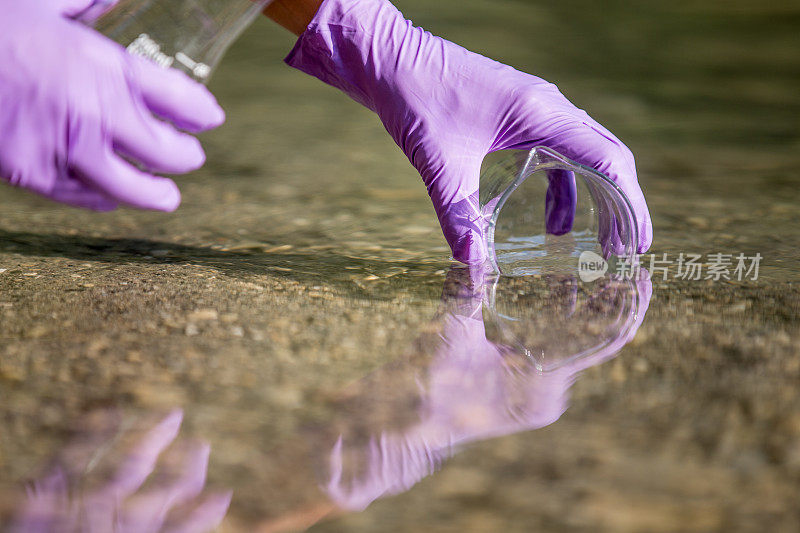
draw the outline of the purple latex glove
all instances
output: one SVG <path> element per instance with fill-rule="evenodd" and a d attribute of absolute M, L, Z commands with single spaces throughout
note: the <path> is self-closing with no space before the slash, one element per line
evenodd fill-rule
<path fill-rule="evenodd" d="M 118 0 L 61 0 L 61 3 L 65 5 L 64 13 L 68 16 L 79 20 L 85 23 L 92 23 L 112 7 L 117 4 Z"/>
<path fill-rule="evenodd" d="M 525 149 L 540 145 L 548 146 L 570 158 L 609 175 L 624 189 L 633 204 L 640 228 L 639 252 L 644 252 L 653 240 L 650 216 L 637 179 L 633 156 L 622 142 L 570 102 L 552 84 L 476 54 L 413 26 L 388 0 L 326 0 L 286 60 L 288 64 L 338 88 L 378 114 L 386 128 L 421 175 L 431 197 L 445 236 L 457 260 L 472 264 L 484 262 L 485 255 L 478 204 L 478 185 L 481 162 L 489 152 L 505 149 Z M 569 199 L 569 184 L 560 183 L 553 196 Z M 548 221 L 548 228 L 563 232 L 565 221 Z M 554 217 L 563 216 L 563 210 L 550 210 Z"/>
<path fill-rule="evenodd" d="M 199 168 L 206 157 L 197 138 L 176 129 L 198 132 L 218 126 L 224 121 L 224 113 L 207 89 L 176 70 L 164 70 L 143 59 L 127 54 L 122 47 L 83 25 L 66 17 L 84 13 L 103 3 L 84 0 L 40 0 L 34 1 L 0 0 L 0 136 L 0 179 L 60 202 L 98 210 L 112 210 L 120 203 L 140 208 L 172 211 L 180 204 L 180 193 L 172 180 L 151 173 L 183 173 Z M 145 169 L 141 170 L 129 162 L 125 158 Z"/>
<path fill-rule="evenodd" d="M 226 515 L 233 495 L 230 491 L 204 493 L 210 448 L 206 443 L 193 443 L 179 447 L 173 443 L 178 435 L 182 420 L 182 412 L 177 410 L 138 436 L 136 445 L 119 459 L 109 479 L 96 483 L 86 478 L 105 471 L 94 464 L 108 459 L 106 455 L 116 458 L 112 453 L 113 444 L 124 441 L 119 433 L 120 422 L 110 413 L 100 412 L 91 417 L 89 430 L 64 448 L 47 474 L 29 486 L 26 500 L 10 531 L 22 533 L 79 533 L 100 532 L 139 533 L 200 533 L 217 530 Z M 169 464 L 163 457 L 176 447 L 177 471 L 167 473 Z"/>

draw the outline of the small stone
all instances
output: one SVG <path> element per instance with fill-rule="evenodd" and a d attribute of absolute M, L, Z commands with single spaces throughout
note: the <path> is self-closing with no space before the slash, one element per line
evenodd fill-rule
<path fill-rule="evenodd" d="M 213 321 L 218 319 L 218 312 L 214 309 L 207 308 L 205 309 L 198 309 L 189 314 L 187 318 L 191 321 Z"/>
<path fill-rule="evenodd" d="M 625 369 L 620 360 L 616 360 L 611 367 L 610 376 L 613 381 L 619 383 L 626 381 L 627 377 L 627 373 Z"/>
<path fill-rule="evenodd" d="M 746 312 L 748 305 L 747 301 L 742 301 L 732 305 L 728 307 L 727 311 L 734 314 Z"/>
<path fill-rule="evenodd" d="M 232 323 L 238 320 L 238 315 L 234 313 L 227 313 L 220 315 L 219 319 L 223 322 L 228 323 Z"/>
<path fill-rule="evenodd" d="M 264 253 L 274 253 L 288 251 L 292 249 L 293 249 L 293 245 L 279 245 L 281 246 L 277 246 L 269 248 L 263 250 Z"/>
<path fill-rule="evenodd" d="M 411 225 L 403 228 L 403 232 L 409 234 L 416 235 L 420 235 L 430 233 L 433 231 L 433 227 L 423 226 L 417 226 Z"/>
<path fill-rule="evenodd" d="M 0 268 L 0 274 L 4 273 L 9 269 L 4 268 Z"/>
<path fill-rule="evenodd" d="M 199 329 L 195 324 L 189 323 L 185 328 L 185 335 L 188 336 L 195 336 L 199 334 Z"/>
<path fill-rule="evenodd" d="M 373 281 L 381 279 L 379 277 L 374 275 L 371 275 L 364 278 L 365 281 Z"/>
<path fill-rule="evenodd" d="M 33 339 L 37 339 L 45 336 L 48 332 L 48 328 L 42 325 L 37 325 L 33 327 L 28 331 L 28 336 Z"/>
<path fill-rule="evenodd" d="M 486 473 L 477 468 L 457 467 L 449 469 L 442 475 L 438 478 L 438 482 L 436 487 L 437 495 L 450 498 L 478 498 L 484 496 L 489 490 L 490 484 L 490 480 Z"/>
<path fill-rule="evenodd" d="M 244 329 L 240 326 L 234 326 L 230 328 L 230 332 L 232 336 L 239 337 L 244 337 L 245 331 L 244 333 Z"/>
<path fill-rule="evenodd" d="M 255 290 L 259 292 L 263 292 L 265 289 L 264 287 L 250 282 L 242 282 L 241 286 Z M 210 278 L 213 279 L 215 278 Z"/>
<path fill-rule="evenodd" d="M 264 247 L 264 244 L 259 242 L 253 241 L 248 241 L 226 246 L 222 251 L 262 251 Z"/>
<path fill-rule="evenodd" d="M 686 218 L 686 220 L 689 224 L 701 229 L 705 229 L 709 227 L 709 222 L 706 218 L 697 216 L 691 216 Z"/>

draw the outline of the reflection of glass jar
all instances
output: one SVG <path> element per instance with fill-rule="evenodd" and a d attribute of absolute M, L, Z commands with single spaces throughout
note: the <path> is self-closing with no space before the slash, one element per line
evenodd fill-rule
<path fill-rule="evenodd" d="M 130 53 L 148 58 L 163 67 L 172 67 L 182 70 L 201 82 L 206 82 L 227 49 L 239 35 L 272 0 L 120 0 L 117 5 L 101 17 L 94 25 L 95 29 L 126 47 Z"/>
<path fill-rule="evenodd" d="M 480 181 L 480 203 L 485 223 L 484 235 L 489 259 L 495 272 L 515 276 L 533 274 L 575 274 L 578 269 L 578 259 L 582 253 L 591 252 L 611 261 L 635 262 L 638 228 L 631 204 L 622 190 L 609 178 L 593 169 L 574 162 L 546 147 L 537 147 L 532 150 L 508 150 L 491 154 L 485 159 Z"/>
<path fill-rule="evenodd" d="M 590 283 L 582 283 L 577 277 L 569 275 L 544 275 L 540 276 L 508 277 L 495 276 L 485 284 L 483 299 L 483 315 L 487 338 L 496 345 L 503 348 L 510 365 L 517 357 L 521 368 L 531 363 L 538 372 L 550 372 L 566 367 L 572 372 L 597 364 L 613 356 L 632 339 L 642 322 L 652 294 L 652 284 L 646 275 L 636 280 L 607 276 Z"/>

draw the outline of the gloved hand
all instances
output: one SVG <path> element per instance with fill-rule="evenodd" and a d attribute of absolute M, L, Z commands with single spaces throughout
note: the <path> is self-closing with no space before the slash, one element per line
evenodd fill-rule
<path fill-rule="evenodd" d="M 89 0 L 40 0 L 34 1 L 0 0 L 0 178 L 57 201 L 98 210 L 112 210 L 120 203 L 140 208 L 168 211 L 176 209 L 180 202 L 180 193 L 173 181 L 150 173 L 183 173 L 202 167 L 205 157 L 198 139 L 175 128 L 196 132 L 216 127 L 224 121 L 224 113 L 207 89 L 176 70 L 165 70 L 140 58 L 131 56 L 120 46 L 78 22 L 67 19 L 66 15 L 76 15 L 94 3 Z M 123 158 L 136 163 L 148 171 L 140 170 Z"/>
<path fill-rule="evenodd" d="M 476 54 L 413 26 L 388 0 L 326 0 L 286 60 L 288 64 L 333 85 L 378 114 L 385 127 L 421 175 L 431 197 L 443 231 L 456 259 L 473 264 L 485 261 L 478 196 L 480 166 L 487 153 L 504 149 L 525 149 L 540 145 L 548 146 L 574 160 L 607 174 L 626 192 L 633 205 L 640 229 L 639 251 L 644 253 L 653 240 L 650 216 L 638 182 L 632 153 L 620 140 L 571 103 L 552 84 Z M 571 187 L 558 180 L 557 189 L 550 192 L 548 200 L 562 198 L 569 202 Z M 550 205 L 547 211 L 557 218 L 570 210 Z M 568 227 L 571 221 L 548 220 L 548 228 Z"/>

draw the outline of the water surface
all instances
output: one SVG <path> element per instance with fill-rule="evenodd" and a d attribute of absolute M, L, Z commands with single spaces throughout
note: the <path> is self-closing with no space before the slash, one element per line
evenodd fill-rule
<path fill-rule="evenodd" d="M 429 30 L 547 79 L 631 146 L 654 219 L 654 254 L 762 254 L 758 281 L 661 279 L 608 287 L 566 279 L 536 278 L 524 286 L 493 284 L 452 268 L 424 187 L 375 117 L 335 91 L 279 63 L 293 39 L 261 20 L 236 44 L 210 84 L 230 117 L 225 127 L 203 137 L 210 161 L 203 170 L 179 179 L 185 203 L 175 215 L 123 211 L 102 215 L 73 211 L 6 188 L 0 198 L 0 521 L 5 524 L 32 516 L 25 482 L 47 496 L 68 486 L 84 488 L 80 506 L 114 482 L 151 467 L 164 475 L 126 484 L 142 517 L 150 496 L 171 487 L 211 521 L 215 509 L 196 493 L 201 485 L 218 498 L 234 491 L 222 531 L 636 531 L 796 531 L 800 521 L 800 371 L 797 276 L 800 122 L 799 10 L 790 2 L 630 2 L 402 1 L 397 6 Z M 150 455 L 134 452 L 150 441 Z M 142 456 L 163 458 L 151 466 Z"/>

